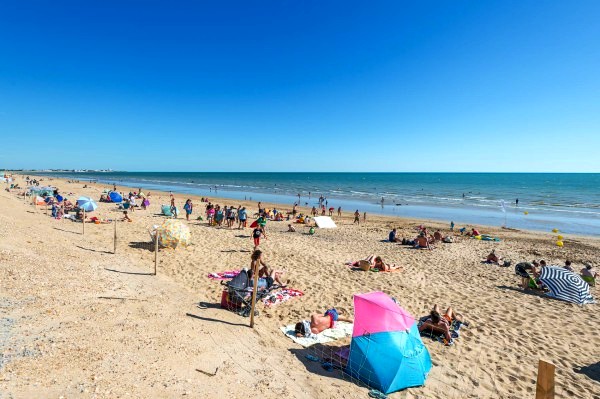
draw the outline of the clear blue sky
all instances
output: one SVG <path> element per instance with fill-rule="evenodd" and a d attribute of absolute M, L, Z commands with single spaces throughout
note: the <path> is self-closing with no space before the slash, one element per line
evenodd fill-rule
<path fill-rule="evenodd" d="M 78 1 L 5 1 L 0 4 L 0 168 L 109 168 L 125 170 L 211 171 L 600 171 L 600 0 L 557 1 L 254 1 L 110 1 L 92 2 Z"/>

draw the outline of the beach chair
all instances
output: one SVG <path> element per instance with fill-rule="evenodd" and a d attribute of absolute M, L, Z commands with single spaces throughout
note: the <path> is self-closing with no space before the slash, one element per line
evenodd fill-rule
<path fill-rule="evenodd" d="M 252 292 L 252 288 L 250 284 L 250 274 L 246 269 L 242 269 L 239 274 L 229 281 L 222 281 L 221 284 L 226 287 L 221 296 L 221 307 L 235 312 L 244 317 L 250 316 L 251 310 Z M 257 302 L 268 296 L 273 290 L 279 288 L 279 286 L 274 285 L 267 289 L 258 289 L 256 299 Z M 259 312 L 255 309 L 255 316 L 258 316 Z"/>

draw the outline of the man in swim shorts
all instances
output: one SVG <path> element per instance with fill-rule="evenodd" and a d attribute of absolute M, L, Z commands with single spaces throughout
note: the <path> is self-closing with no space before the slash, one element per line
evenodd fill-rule
<path fill-rule="evenodd" d="M 309 337 L 313 334 L 318 334 L 330 328 L 334 328 L 337 321 L 343 321 L 351 323 L 354 321 L 350 318 L 340 317 L 336 308 L 330 308 L 323 315 L 316 313 L 312 313 L 310 321 L 304 320 L 295 325 L 295 333 L 297 337 Z"/>

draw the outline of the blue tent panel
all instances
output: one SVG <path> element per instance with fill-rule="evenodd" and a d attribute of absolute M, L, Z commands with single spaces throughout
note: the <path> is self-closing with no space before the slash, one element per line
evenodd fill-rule
<path fill-rule="evenodd" d="M 355 337 L 352 339 L 348 364 L 345 370 L 349 375 L 362 381 L 369 386 L 386 394 L 410 387 L 424 385 L 428 373 L 432 367 L 429 353 L 422 342 L 415 322 L 409 331 L 384 332 Z"/>

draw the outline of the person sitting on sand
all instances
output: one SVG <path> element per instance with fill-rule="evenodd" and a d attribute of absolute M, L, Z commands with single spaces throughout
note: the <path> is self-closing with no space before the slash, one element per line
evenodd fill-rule
<path fill-rule="evenodd" d="M 585 281 L 595 280 L 598 276 L 598 274 L 595 270 L 591 264 L 587 264 L 584 268 L 581 269 L 580 273 L 582 277 Z"/>
<path fill-rule="evenodd" d="M 353 319 L 340 316 L 338 311 L 334 308 L 329 309 L 322 315 L 318 313 L 312 313 L 310 321 L 306 320 L 299 322 L 295 325 L 295 333 L 297 337 L 310 337 L 314 334 L 318 334 L 330 328 L 334 328 L 336 322 L 341 321 L 353 323 Z"/>
<path fill-rule="evenodd" d="M 472 227 L 471 232 L 470 232 L 465 235 L 472 237 L 479 236 L 480 234 L 480 232 L 474 228 L 473 229 Z"/>
<path fill-rule="evenodd" d="M 566 259 L 564 268 L 569 271 L 574 272 L 574 270 L 572 266 L 572 262 L 569 260 L 567 260 Z"/>
<path fill-rule="evenodd" d="M 436 230 L 433 235 L 434 241 L 443 241 L 445 237 L 443 235 L 439 230 Z"/>
<path fill-rule="evenodd" d="M 291 225 L 293 224 L 288 224 L 288 230 L 286 231 L 291 232 L 296 232 L 296 229 Z"/>
<path fill-rule="evenodd" d="M 251 256 L 250 271 L 249 275 L 250 281 L 250 285 L 253 286 L 253 273 L 258 272 L 258 283 L 257 288 L 260 290 L 270 288 L 275 283 L 282 287 L 286 287 L 289 279 L 285 285 L 282 281 L 286 272 L 277 270 L 269 269 L 269 268 L 262 258 L 262 251 L 256 249 Z"/>
<path fill-rule="evenodd" d="M 499 264 L 500 258 L 495 254 L 495 250 L 492 250 L 486 259 L 486 263 L 497 264 Z"/>
<path fill-rule="evenodd" d="M 399 242 L 400 240 L 397 236 L 397 229 L 395 228 L 394 227 L 390 233 L 389 232 L 388 240 L 391 242 Z"/>
<path fill-rule="evenodd" d="M 439 331 L 443 333 L 445 345 L 453 345 L 453 340 L 450 332 L 451 323 L 456 320 L 461 325 L 469 326 L 468 322 L 464 321 L 462 315 L 455 313 L 452 307 L 448 307 L 445 313 L 442 316 L 438 305 L 434 303 L 434 306 L 430 313 L 430 315 L 419 328 L 419 332 L 429 329 Z"/>
<path fill-rule="evenodd" d="M 128 215 L 128 211 L 123 211 L 123 215 L 124 215 L 122 219 L 120 220 L 123 221 L 132 222 L 132 220 Z"/>
<path fill-rule="evenodd" d="M 423 248 L 424 249 L 432 249 L 430 245 L 430 242 L 424 233 L 422 233 L 413 240 L 415 241 L 414 248 L 419 249 Z"/>

